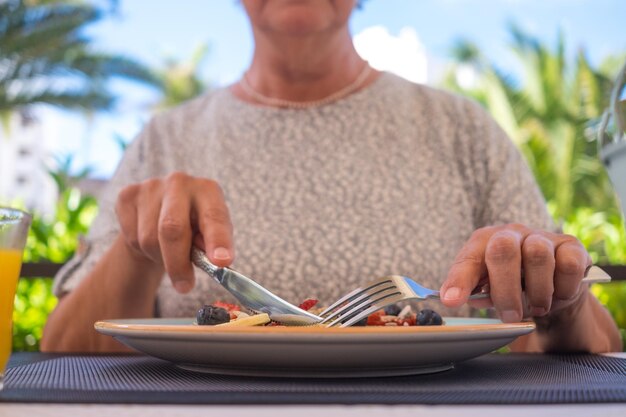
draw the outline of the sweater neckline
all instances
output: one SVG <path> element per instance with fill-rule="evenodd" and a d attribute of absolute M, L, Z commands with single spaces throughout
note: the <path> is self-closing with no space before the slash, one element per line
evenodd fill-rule
<path fill-rule="evenodd" d="M 235 107 L 239 110 L 243 110 L 267 114 L 265 115 L 278 114 L 308 114 L 318 112 L 322 110 L 338 110 L 344 107 L 352 107 L 352 105 L 363 101 L 368 101 L 370 97 L 377 95 L 379 89 L 384 88 L 384 86 L 393 75 L 387 72 L 381 72 L 380 76 L 369 85 L 364 88 L 338 100 L 321 106 L 317 106 L 300 109 L 282 108 L 260 105 L 247 102 L 237 97 L 232 91 L 230 86 L 224 87 L 215 92 L 225 101 L 223 104 Z"/>

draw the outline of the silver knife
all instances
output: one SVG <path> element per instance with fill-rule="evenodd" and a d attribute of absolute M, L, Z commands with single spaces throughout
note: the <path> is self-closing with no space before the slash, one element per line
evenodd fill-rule
<path fill-rule="evenodd" d="M 272 320 L 288 325 L 309 325 L 319 322 L 323 319 L 284 300 L 244 275 L 230 268 L 217 266 L 211 263 L 203 251 L 193 245 L 191 253 L 192 263 L 212 277 L 235 297 L 245 307 L 257 313 L 267 313 Z"/>

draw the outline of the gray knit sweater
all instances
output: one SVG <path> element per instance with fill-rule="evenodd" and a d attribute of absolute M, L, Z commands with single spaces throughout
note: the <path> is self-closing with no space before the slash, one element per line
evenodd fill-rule
<path fill-rule="evenodd" d="M 384 73 L 370 87 L 329 105 L 299 111 L 256 106 L 240 101 L 227 89 L 218 89 L 154 118 L 130 146 L 100 203 L 100 212 L 87 239 L 87 246 L 56 276 L 55 292 L 59 295 L 71 290 L 84 278 L 117 235 L 119 229 L 113 209 L 118 190 L 125 185 L 177 171 L 217 180 L 224 191 L 234 224 L 236 260 L 233 266 L 294 304 L 311 295 L 326 304 L 360 283 L 387 274 L 406 274 L 436 288 L 442 283 L 453 258 L 474 229 L 487 225 L 517 222 L 540 228 L 554 228 L 531 173 L 516 149 L 496 123 L 476 104 L 465 99 Z M 165 317 L 192 316 L 200 305 L 217 299 L 232 300 L 220 287 L 198 271 L 196 288 L 188 295 L 178 295 L 165 278 L 158 294 L 158 314 Z M 469 314 L 467 309 L 451 312 L 436 306 L 445 314 Z"/>

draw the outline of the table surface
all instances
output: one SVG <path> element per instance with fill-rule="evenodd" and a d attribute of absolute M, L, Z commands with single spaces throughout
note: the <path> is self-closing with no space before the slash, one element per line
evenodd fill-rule
<path fill-rule="evenodd" d="M 197 417 L 201 415 L 229 416 L 271 417 L 321 415 L 332 416 L 336 415 L 361 417 L 376 416 L 415 416 L 426 415 L 430 417 L 531 417 L 556 416 L 579 417 L 626 417 L 626 404 L 603 404 L 521 405 L 457 405 L 453 406 L 403 405 L 392 406 L 378 405 L 209 405 L 146 405 L 124 404 L 34 404 L 0 403 L 0 417 L 36 416 L 41 417 L 72 416 L 72 417 L 113 415 L 117 417 L 162 417 L 170 415 L 185 417 Z M 605 354 L 607 355 L 626 359 L 626 352 L 618 352 Z"/>
<path fill-rule="evenodd" d="M 300 405 L 245 406 L 239 405 L 137 405 L 31 404 L 0 404 L 0 417 L 68 417 L 92 416 L 97 417 L 105 416 L 126 417 L 163 417 L 167 416 L 188 417 L 211 416 L 246 417 L 269 417 L 340 416 L 357 417 L 406 416 L 417 417 L 421 416 L 434 417 L 553 417 L 557 416 L 578 417 L 626 417 L 626 404 L 533 405 L 489 406 L 449 406 L 403 405 L 394 406 L 372 405 Z"/>

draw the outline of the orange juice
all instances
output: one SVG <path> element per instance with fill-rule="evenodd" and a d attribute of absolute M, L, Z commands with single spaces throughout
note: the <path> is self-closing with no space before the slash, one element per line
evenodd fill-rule
<path fill-rule="evenodd" d="M 4 249 L 0 248 L 0 374 L 3 374 L 6 365 L 11 352 L 12 332 L 12 321 L 13 305 L 17 283 L 20 271 L 22 256 L 22 250 L 8 249 Z"/>

